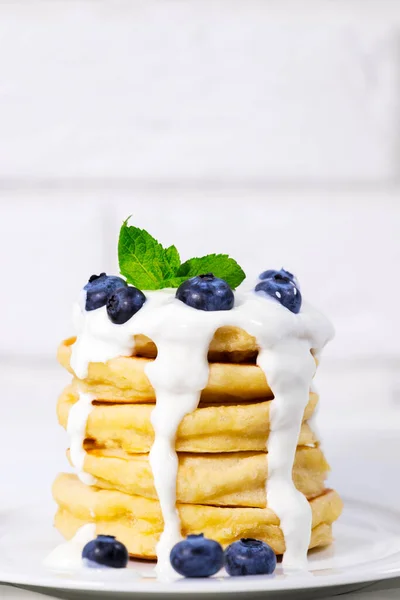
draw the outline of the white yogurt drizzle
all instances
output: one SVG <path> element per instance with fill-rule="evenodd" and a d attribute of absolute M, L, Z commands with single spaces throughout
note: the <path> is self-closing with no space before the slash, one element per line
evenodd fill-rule
<path fill-rule="evenodd" d="M 82 558 L 82 551 L 86 544 L 96 537 L 96 524 L 87 524 L 78 529 L 78 530 L 72 539 L 57 546 L 45 559 L 43 563 L 46 568 L 59 571 L 80 569 L 83 565 Z"/>
<path fill-rule="evenodd" d="M 72 464 L 76 471 L 78 478 L 87 485 L 94 485 L 96 480 L 92 475 L 84 472 L 84 465 L 86 454 L 84 447 L 84 443 L 86 435 L 87 420 L 93 408 L 93 395 L 79 391 L 79 399 L 72 407 L 69 413 L 67 428 L 67 432 L 70 438 L 70 459 Z"/>
<path fill-rule="evenodd" d="M 319 399 L 318 403 L 315 408 L 313 413 L 308 421 L 308 423 L 313 433 L 315 438 L 320 446 L 322 445 L 322 441 L 318 424 L 318 416 L 320 408 Z M 314 380 L 313 380 L 309 391 L 315 394 L 319 397 L 319 392 Z"/>
<path fill-rule="evenodd" d="M 164 529 L 157 547 L 158 573 L 164 575 L 169 573 L 169 554 L 172 546 L 181 539 L 179 514 L 176 508 L 176 485 L 178 462 L 175 447 L 176 431 L 183 417 L 197 408 L 202 390 L 206 387 L 208 379 L 208 348 L 216 330 L 223 326 L 237 326 L 256 337 L 259 346 L 258 365 L 265 373 L 275 398 L 271 406 L 271 421 L 268 445 L 268 478 L 266 490 L 268 506 L 279 516 L 286 543 L 284 562 L 285 569 L 305 568 L 307 564 L 307 553 L 311 532 L 311 509 L 305 497 L 295 489 L 292 478 L 292 469 L 304 411 L 309 398 L 309 392 L 316 365 L 309 350 L 320 351 L 333 335 L 332 324 L 320 313 L 304 302 L 301 312 L 295 315 L 274 300 L 263 294 L 236 291 L 235 307 L 229 311 L 208 312 L 192 309 L 175 298 L 175 289 L 146 293 L 147 300 L 141 310 L 123 325 L 115 325 L 108 319 L 105 307 L 89 312 L 76 305 L 74 313 L 77 340 L 72 349 L 71 364 L 78 378 L 86 378 L 89 362 L 104 362 L 119 355 L 131 355 L 134 350 L 134 335 L 143 334 L 154 340 L 158 350 L 157 358 L 148 365 L 146 372 L 156 392 L 156 405 L 151 416 L 156 438 L 149 456 L 164 521 Z"/>

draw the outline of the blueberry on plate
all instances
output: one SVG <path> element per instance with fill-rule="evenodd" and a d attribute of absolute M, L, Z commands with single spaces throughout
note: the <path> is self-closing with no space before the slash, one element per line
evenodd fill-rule
<path fill-rule="evenodd" d="M 108 298 L 106 306 L 109 319 L 115 324 L 122 324 L 128 321 L 134 314 L 138 312 L 145 302 L 146 298 L 142 291 L 133 286 L 126 286 L 116 289 Z"/>
<path fill-rule="evenodd" d="M 214 311 L 229 310 L 233 308 L 234 302 L 234 295 L 232 290 L 228 284 L 222 279 L 216 277 L 211 273 L 196 276 L 183 282 L 177 290 L 176 294 L 176 298 L 180 300 L 190 307 L 205 311 Z"/>
<path fill-rule="evenodd" d="M 82 558 L 85 565 L 91 568 L 107 567 L 112 568 L 124 568 L 127 566 L 129 559 L 127 548 L 113 536 L 103 535 L 98 535 L 97 538 L 86 544 L 82 552 Z"/>
<path fill-rule="evenodd" d="M 223 550 L 220 544 L 213 540 L 205 538 L 203 534 L 197 535 L 190 535 L 184 540 L 176 544 L 172 549 L 170 555 L 170 561 L 172 566 L 176 572 L 185 577 L 210 577 L 219 571 L 223 565 L 224 555 Z"/>
<path fill-rule="evenodd" d="M 276 567 L 276 556 L 271 547 L 262 541 L 250 538 L 242 538 L 242 539 L 229 545 L 225 550 L 224 559 L 225 568 L 228 574 L 232 576 L 239 576 L 268 574 L 272 574 Z"/>
<path fill-rule="evenodd" d="M 100 275 L 92 275 L 83 289 L 87 292 L 86 297 L 86 303 L 85 307 L 86 311 L 91 311 L 99 308 L 105 305 L 109 296 L 115 290 L 128 284 L 121 278 L 116 276 L 109 276 L 102 272 Z"/>
<path fill-rule="evenodd" d="M 295 283 L 297 283 L 296 279 L 294 275 L 288 271 L 282 268 L 282 269 L 278 270 L 270 269 L 265 271 L 259 275 L 259 279 L 261 280 L 270 279 L 277 275 L 284 277 L 282 278 L 287 278 Z"/>
<path fill-rule="evenodd" d="M 255 288 L 255 292 L 263 292 L 281 303 L 287 309 L 296 314 L 300 311 L 302 300 L 301 294 L 296 282 L 291 274 L 291 278 L 287 275 L 283 275 L 283 270 L 275 272 L 271 277 L 264 279 L 257 284 Z"/>

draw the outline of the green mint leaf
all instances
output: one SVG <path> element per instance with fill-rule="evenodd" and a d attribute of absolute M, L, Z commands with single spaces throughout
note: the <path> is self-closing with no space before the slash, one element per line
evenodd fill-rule
<path fill-rule="evenodd" d="M 188 278 L 207 273 L 213 273 L 215 277 L 223 279 L 234 289 L 245 279 L 245 273 L 234 259 L 225 254 L 212 254 L 198 258 L 193 258 L 187 261 L 180 266 L 173 281 L 175 285 L 170 287 L 175 287 L 179 279 L 181 280 L 178 285 Z"/>
<path fill-rule="evenodd" d="M 166 275 L 165 274 L 166 278 L 173 277 L 176 273 L 179 268 L 181 263 L 179 253 L 175 246 L 171 246 L 165 250 L 165 260 L 169 267 L 169 271 Z"/>
<path fill-rule="evenodd" d="M 173 278 L 163 280 L 160 284 L 160 289 L 169 288 L 178 288 L 184 281 L 188 279 L 187 277 L 171 277 Z"/>
<path fill-rule="evenodd" d="M 155 290 L 165 286 L 160 283 L 169 277 L 173 276 L 179 259 L 179 255 L 174 247 L 171 247 L 166 251 L 158 241 L 147 232 L 136 227 L 128 225 L 128 218 L 122 225 L 119 238 L 118 249 L 119 264 L 121 273 L 127 280 L 130 283 L 141 289 L 148 290 Z"/>
<path fill-rule="evenodd" d="M 235 260 L 224 254 L 211 254 L 203 257 L 190 259 L 181 265 L 178 251 L 175 245 L 165 248 L 153 237 L 146 231 L 129 225 L 129 217 L 121 227 L 118 246 L 118 255 L 121 274 L 126 278 L 127 282 L 134 285 L 143 290 L 155 290 L 169 287 L 176 288 L 187 279 L 199 275 L 211 272 L 216 276 L 223 279 L 234 289 L 244 280 L 245 274 Z"/>

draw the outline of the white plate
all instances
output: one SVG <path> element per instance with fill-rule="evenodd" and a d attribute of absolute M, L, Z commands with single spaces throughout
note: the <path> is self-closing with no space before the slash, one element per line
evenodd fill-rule
<path fill-rule="evenodd" d="M 167 595 L 179 595 L 199 598 L 203 595 L 217 596 L 221 599 L 233 593 L 246 592 L 246 598 L 258 598 L 268 593 L 268 598 L 291 596 L 298 598 L 301 593 L 308 597 L 317 597 L 352 589 L 359 589 L 369 582 L 400 576 L 400 513 L 375 505 L 370 505 L 360 501 L 346 500 L 344 513 L 335 527 L 335 544 L 327 549 L 309 553 L 309 574 L 284 576 L 279 565 L 275 576 L 264 576 L 231 578 L 222 573 L 210 579 L 179 579 L 168 584 L 157 581 L 153 574 L 153 568 L 150 564 L 132 561 L 131 568 L 126 570 L 100 572 L 84 569 L 70 573 L 58 574 L 43 568 L 42 561 L 61 540 L 59 535 L 51 526 L 52 517 L 51 510 L 28 507 L 0 514 L 0 581 L 40 590 L 51 594 L 68 597 L 88 597 L 115 596 L 120 598 L 137 597 L 156 598 Z M 134 569 L 140 573 L 136 576 Z M 72 590 L 77 591 L 71 596 Z"/>

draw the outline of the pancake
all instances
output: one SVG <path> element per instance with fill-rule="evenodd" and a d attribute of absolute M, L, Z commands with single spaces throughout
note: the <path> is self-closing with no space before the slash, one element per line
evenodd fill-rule
<path fill-rule="evenodd" d="M 258 347 L 256 338 L 251 335 L 243 329 L 232 326 L 224 326 L 217 329 L 211 342 L 209 347 L 208 358 L 208 362 L 250 363 L 255 362 L 258 354 Z M 157 355 L 157 348 L 154 342 L 146 336 L 142 335 L 137 335 L 133 337 L 135 341 L 134 355 L 154 359 Z"/>
<path fill-rule="evenodd" d="M 103 363 L 90 363 L 87 377 L 81 381 L 81 388 L 84 392 L 91 393 L 97 399 L 104 401 L 136 403 L 155 402 L 155 392 L 146 375 L 145 371 L 146 367 L 153 359 L 132 356 L 128 357 L 120 356 Z M 201 394 L 201 401 L 211 403 L 239 401 L 244 402 L 274 397 L 262 370 L 255 364 L 210 363 L 208 384 Z M 70 364 L 72 348 L 76 338 L 70 338 L 62 342 L 58 349 L 57 358 L 61 365 L 74 375 Z"/>
<path fill-rule="evenodd" d="M 181 452 L 206 453 L 248 451 L 265 451 L 269 430 L 271 401 L 227 405 L 203 405 L 192 413 L 184 417 L 178 429 L 176 441 L 176 449 Z M 116 404 L 106 403 L 95 405 L 87 420 L 86 437 L 95 443 L 95 447 L 112 448 L 119 448 L 129 453 L 148 453 L 154 440 L 154 432 L 150 420 L 154 404 Z M 59 423 L 66 429 L 70 410 L 78 399 L 78 386 L 77 382 L 66 387 L 59 398 L 57 409 Z M 308 424 L 304 422 L 300 432 L 299 445 L 312 445 L 318 441 Z M 318 396 L 310 393 L 310 400 L 304 415 L 305 422 L 311 417 L 318 403 Z"/>
<path fill-rule="evenodd" d="M 108 490 L 85 486 L 74 475 L 60 474 L 53 485 L 53 496 L 59 508 L 55 518 L 55 524 L 59 531 L 69 540 L 81 526 L 90 522 L 96 523 L 96 534 L 114 535 L 126 545 L 131 556 L 152 559 L 156 558 L 155 547 L 164 526 L 158 501 Z M 269 508 L 221 507 L 177 503 L 177 508 L 182 522 L 182 535 L 201 533 L 225 546 L 243 537 L 250 537 L 262 540 L 269 544 L 278 556 L 285 551 L 285 544 L 278 517 Z M 337 493 L 332 490 L 327 490 L 310 502 L 312 513 L 312 534 L 310 548 L 330 544 L 332 540 L 331 524 L 341 515 L 342 503 Z"/>
<path fill-rule="evenodd" d="M 217 329 L 211 342 L 209 348 L 208 358 L 210 362 L 231 362 L 235 363 L 242 362 L 254 362 L 258 353 L 258 347 L 256 339 L 245 331 L 237 327 L 224 326 Z M 157 356 L 157 348 L 154 342 L 145 335 L 140 334 L 134 336 L 134 348 L 133 355 L 153 359 Z"/>
<path fill-rule="evenodd" d="M 237 452 L 220 454 L 178 454 L 179 464 L 177 482 L 177 501 L 183 503 L 212 505 L 217 506 L 241 506 L 266 508 L 266 495 L 265 491 L 268 468 L 268 454 L 259 452 Z M 122 450 L 110 449 L 90 449 L 85 456 L 84 471 L 96 477 L 96 487 L 117 490 L 124 493 L 152 499 L 157 499 L 152 472 L 147 454 L 128 454 Z M 301 447 L 297 449 L 293 470 L 293 480 L 297 488 L 309 499 L 319 496 L 323 493 L 329 466 L 320 448 Z"/>

